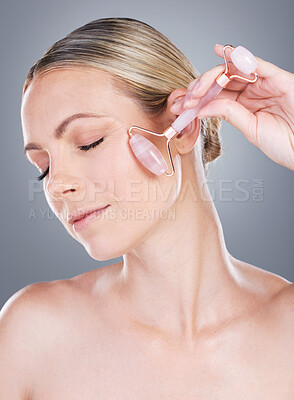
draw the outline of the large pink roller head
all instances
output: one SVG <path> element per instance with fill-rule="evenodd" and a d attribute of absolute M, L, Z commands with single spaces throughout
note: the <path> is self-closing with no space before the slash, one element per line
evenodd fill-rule
<path fill-rule="evenodd" d="M 149 140 L 143 136 L 139 134 L 135 134 L 130 138 L 129 143 L 135 155 L 142 165 L 150 171 L 157 175 L 161 175 L 166 172 L 168 168 L 164 158 L 158 148 Z"/>
<path fill-rule="evenodd" d="M 242 46 L 238 46 L 231 52 L 230 56 L 231 60 L 236 67 L 239 71 L 245 73 L 243 74 L 249 75 L 256 70 L 257 66 L 257 62 L 255 58 L 251 52 Z"/>

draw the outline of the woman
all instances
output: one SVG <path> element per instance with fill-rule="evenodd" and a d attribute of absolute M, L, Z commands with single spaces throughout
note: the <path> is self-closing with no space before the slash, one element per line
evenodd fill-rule
<path fill-rule="evenodd" d="M 260 59 L 257 72 L 260 78 L 254 85 L 231 82 L 202 112 L 205 119 L 198 118 L 170 143 L 176 172 L 172 177 L 154 175 L 140 165 L 129 147 L 128 127 L 135 125 L 160 133 L 185 109 L 194 106 L 225 65 L 220 65 L 199 77 L 188 59 L 162 34 L 143 22 L 128 18 L 105 18 L 86 24 L 53 45 L 31 69 L 24 85 L 21 115 L 26 156 L 41 171 L 47 202 L 71 235 L 84 246 L 91 257 L 98 260 L 107 260 L 123 255 L 123 262 L 87 272 L 69 279 L 31 284 L 14 294 L 2 309 L 0 339 L 0 397 L 11 400 L 26 399 L 129 399 L 294 399 L 294 316 L 293 307 L 294 291 L 292 283 L 281 277 L 236 259 L 226 249 L 222 228 L 205 180 L 206 166 L 221 154 L 221 144 L 218 136 L 221 118 L 231 122 L 253 143 L 280 165 L 293 169 L 293 97 L 294 79 L 292 74 Z M 87 224 L 73 222 L 84 213 L 101 208 L 102 212 Z M 201 84 L 191 93 L 192 99 L 184 106 L 183 98 L 198 80 Z M 161 138 L 155 143 L 164 152 L 165 141 Z M 215 46 L 216 54 L 221 55 L 221 46 Z M 278 139 L 273 147 L 273 135 Z"/>

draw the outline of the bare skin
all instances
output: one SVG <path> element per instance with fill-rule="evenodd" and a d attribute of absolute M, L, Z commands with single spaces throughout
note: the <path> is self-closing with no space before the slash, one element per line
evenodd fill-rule
<path fill-rule="evenodd" d="M 121 287 L 116 283 L 123 267 L 121 263 L 84 273 L 68 280 L 34 284 L 27 294 L 31 304 L 42 304 L 34 314 L 39 327 L 37 342 L 35 328 L 31 336 L 35 342 L 30 344 L 38 353 L 33 359 L 36 364 L 27 378 L 31 385 L 23 399 L 34 400 L 72 399 L 103 400 L 161 399 L 182 400 L 239 398 L 238 399 L 275 399 L 292 400 L 294 393 L 293 329 L 294 325 L 293 308 L 294 291 L 293 284 L 274 274 L 232 258 L 233 263 L 243 276 L 243 282 L 251 284 L 250 297 L 247 289 L 240 293 L 240 298 L 246 298 L 246 309 L 239 315 L 228 315 L 226 320 L 202 330 L 191 340 L 161 331 L 150 325 L 145 325 L 133 318 L 133 308 L 122 299 Z M 223 308 L 232 309 L 224 303 Z M 105 290 L 97 289 L 100 284 Z"/>
<path fill-rule="evenodd" d="M 83 245 L 94 259 L 105 260 L 123 255 L 123 262 L 83 274 L 68 280 L 34 284 L 17 293 L 5 307 L 0 317 L 0 395 L 10 400 L 69 399 L 106 400 L 159 399 L 166 400 L 266 399 L 293 400 L 294 394 L 293 285 L 283 278 L 237 260 L 228 253 L 219 219 L 207 187 L 201 162 L 201 146 L 199 138 L 199 120 L 194 120 L 184 135 L 172 141 L 172 150 L 177 173 L 171 177 L 154 177 L 140 166 L 129 148 L 126 128 L 135 125 L 162 132 L 176 117 L 169 108 L 187 92 L 185 88 L 175 89 L 168 98 L 166 111 L 160 122 L 149 120 L 133 100 L 114 91 L 110 77 L 101 71 L 74 69 L 50 72 L 31 84 L 23 99 L 22 116 L 25 144 L 34 143 L 28 152 L 28 159 L 43 172 L 49 166 L 49 172 L 44 181 L 44 191 L 48 203 L 68 232 Z M 103 219 L 92 221 L 85 230 L 78 231 L 67 220 L 68 215 L 80 208 L 99 207 L 111 204 Z M 176 210 L 176 219 L 169 221 L 157 216 L 151 220 L 123 218 L 123 210 L 146 211 L 154 207 L 160 211 Z M 141 181 L 141 195 L 145 186 L 171 194 L 166 198 L 145 198 L 131 199 L 124 183 Z M 53 134 L 56 127 L 67 117 L 82 112 L 105 114 L 104 119 L 75 120 L 62 138 L 56 139 Z M 87 145 L 98 139 L 103 132 L 104 142 L 85 154 L 76 145 Z M 93 201 L 94 188 L 113 180 L 116 186 L 97 191 Z M 116 220 L 110 218 L 110 211 L 116 211 Z"/>

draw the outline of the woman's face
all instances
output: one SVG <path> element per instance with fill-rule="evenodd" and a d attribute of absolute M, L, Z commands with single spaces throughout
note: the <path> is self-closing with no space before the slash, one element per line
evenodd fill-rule
<path fill-rule="evenodd" d="M 163 129 L 146 117 L 133 100 L 116 92 L 112 84 L 112 76 L 106 72 L 92 69 L 72 68 L 52 71 L 31 82 L 23 98 L 21 114 L 25 146 L 32 143 L 26 152 L 27 158 L 43 173 L 49 166 L 49 171 L 43 180 L 45 196 L 51 209 L 72 236 L 83 245 L 92 257 L 99 260 L 109 259 L 121 256 L 137 246 L 159 223 L 168 224 L 168 211 L 177 199 L 180 173 L 168 177 L 164 175 L 156 176 L 144 168 L 135 157 L 129 145 L 128 129 L 134 125 L 160 133 Z M 68 221 L 69 215 L 74 214 L 79 210 L 85 211 L 97 209 L 109 205 L 106 209 L 81 230 Z M 166 139 L 150 135 L 148 138 L 154 142 L 154 138 L 160 150 L 166 155 Z M 171 145 L 175 168 L 180 170 L 180 160 Z M 97 146 L 86 151 L 81 149 L 101 139 Z M 80 118 L 66 120 L 74 115 Z M 65 119 L 68 123 L 64 124 L 57 128 Z M 170 169 L 167 156 L 166 163 Z M 91 116 L 81 116 L 86 113 Z M 104 115 L 98 118 L 94 115 Z"/>

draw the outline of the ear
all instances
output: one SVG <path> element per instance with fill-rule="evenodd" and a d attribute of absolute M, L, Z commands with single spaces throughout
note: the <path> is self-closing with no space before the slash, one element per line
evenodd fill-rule
<path fill-rule="evenodd" d="M 193 148 L 199 136 L 200 130 L 200 120 L 196 117 L 187 127 L 172 140 L 177 149 L 178 153 L 183 154 L 189 153 Z M 170 111 L 171 106 L 178 101 L 179 101 L 185 96 L 187 92 L 187 88 L 178 88 L 173 91 L 169 96 L 167 100 L 167 109 L 168 117 L 170 124 L 175 121 L 178 116 L 171 112 Z"/>

